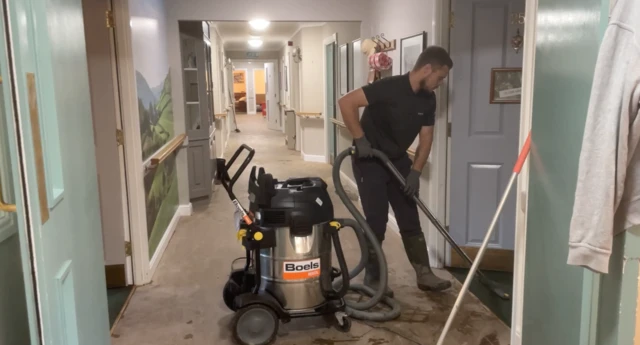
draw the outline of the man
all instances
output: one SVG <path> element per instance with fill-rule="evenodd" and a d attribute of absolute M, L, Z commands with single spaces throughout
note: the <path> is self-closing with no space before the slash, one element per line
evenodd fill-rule
<path fill-rule="evenodd" d="M 417 207 L 412 197 L 419 191 L 420 176 L 431 150 L 435 117 L 436 102 L 434 90 L 440 86 L 454 64 L 445 49 L 431 45 L 419 55 L 413 70 L 403 75 L 387 77 L 350 92 L 339 100 L 339 106 L 346 126 L 353 136 L 357 154 L 352 160 L 352 165 L 366 219 L 381 244 L 384 240 L 390 203 L 395 215 L 406 253 L 416 273 L 418 287 L 424 291 L 440 291 L 450 287 L 452 283 L 436 276 L 431 269 L 425 239 L 421 228 Z M 404 190 L 378 159 L 372 157 L 372 148 L 384 152 L 407 180 Z M 365 269 L 365 285 L 377 290 L 379 280 L 379 271 L 377 259 L 370 249 L 369 260 Z M 418 135 L 419 142 L 414 161 L 409 158 L 407 151 Z M 363 118 L 359 121 L 359 107 L 365 107 Z M 393 291 L 385 286 L 387 296 L 393 296 Z"/>

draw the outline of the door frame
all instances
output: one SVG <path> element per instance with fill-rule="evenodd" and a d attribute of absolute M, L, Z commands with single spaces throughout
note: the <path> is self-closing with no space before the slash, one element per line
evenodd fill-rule
<path fill-rule="evenodd" d="M 124 138 L 124 152 L 126 168 L 125 172 L 126 176 L 128 203 L 128 210 L 130 229 L 132 275 L 134 285 L 143 285 L 150 282 L 154 269 L 151 265 L 151 260 L 149 256 L 145 202 L 145 196 L 143 176 L 144 172 L 139 131 L 139 123 L 138 116 L 124 116 L 128 114 L 137 114 L 138 101 L 136 88 L 135 71 L 133 60 L 132 41 L 130 23 L 130 17 L 127 0 L 112 0 L 112 8 L 114 20 L 114 36 L 116 48 L 116 58 L 118 67 L 117 84 L 120 96 L 121 122 Z"/>
<path fill-rule="evenodd" d="M 112 30 L 110 36 L 112 67 L 112 76 L 114 88 L 114 97 L 116 113 L 116 128 L 124 134 L 125 129 L 123 115 L 123 104 L 121 98 L 121 86 L 119 83 L 120 76 L 119 71 L 119 66 L 121 62 L 118 58 L 118 47 L 116 34 L 116 30 Z M 129 211 L 131 206 L 128 187 L 129 183 L 127 176 L 127 154 L 125 145 L 118 146 L 120 172 L 122 184 L 121 185 L 121 192 L 123 212 L 123 230 L 125 234 L 125 243 L 131 243 L 131 220 Z M 133 256 L 127 254 L 125 263 L 126 285 L 134 285 L 133 260 Z M 115 0 L 109 0 L 108 3 L 112 12 L 115 12 Z"/>
<path fill-rule="evenodd" d="M 281 94 L 281 84 L 282 82 L 280 77 L 281 69 L 279 63 L 279 59 L 270 59 L 262 63 L 262 70 L 264 71 L 265 83 L 265 104 L 268 97 L 268 78 L 267 69 L 264 65 L 267 63 L 273 63 L 273 67 L 274 89 L 276 93 L 274 102 L 267 110 L 267 114 L 265 118 L 267 122 L 267 127 L 269 130 L 282 131 L 282 121 L 280 104 Z M 277 114 L 276 115 L 278 123 L 277 127 L 271 128 L 269 126 L 269 113 Z M 254 84 L 253 88 L 254 98 L 255 100 L 255 72 L 256 68 L 254 68 L 253 71 Z"/>
<path fill-rule="evenodd" d="M 257 114 L 257 99 L 256 86 L 255 79 L 256 71 L 258 70 L 262 70 L 264 75 L 265 81 L 265 85 L 267 82 L 266 70 L 263 65 L 263 67 L 261 68 L 253 68 L 252 71 L 252 92 L 251 92 L 255 101 L 256 99 L 256 109 L 255 113 Z M 265 93 L 265 102 L 266 100 L 266 91 Z M 265 86 L 265 91 L 266 89 L 266 84 Z"/>
<path fill-rule="evenodd" d="M 336 52 L 338 41 L 337 33 L 334 33 L 323 39 L 322 50 L 323 72 L 322 76 L 323 94 L 323 110 L 324 132 L 324 137 L 325 141 L 324 146 L 324 161 L 327 163 L 332 164 L 331 159 L 330 142 L 336 140 L 336 129 L 330 130 L 329 126 L 334 127 L 334 125 L 328 117 L 328 113 L 327 102 L 328 96 L 326 92 L 327 86 L 326 75 L 327 77 L 327 71 L 326 46 L 334 43 L 333 83 L 334 85 L 334 113 L 337 111 L 335 105 L 337 100 L 336 93 L 336 74 Z"/>
<path fill-rule="evenodd" d="M 262 64 L 261 69 L 264 69 L 263 63 L 271 62 L 275 64 L 275 68 L 274 73 L 279 73 L 278 60 L 276 59 L 231 59 L 232 64 L 242 63 L 242 64 L 251 62 L 251 64 Z M 243 67 L 243 68 L 234 67 L 232 71 L 235 70 L 245 70 L 248 77 L 248 69 Z M 245 88 L 248 89 L 248 82 L 245 78 Z M 276 77 L 276 85 L 278 82 L 277 75 Z M 231 80 L 230 84 L 233 85 L 233 81 Z M 246 115 L 251 115 L 248 111 Z M 255 98 L 255 89 L 254 91 L 254 100 Z"/>
<path fill-rule="evenodd" d="M 117 145 L 118 155 L 118 162 L 120 177 L 120 192 L 122 211 L 122 231 L 124 231 L 124 242 L 122 245 L 122 249 L 125 253 L 124 271 L 125 275 L 125 285 L 129 286 L 134 284 L 133 273 L 133 264 L 131 255 L 126 254 L 126 246 L 131 240 L 131 231 L 129 211 L 129 207 L 128 184 L 126 172 L 126 154 L 124 145 Z M 122 105 L 120 99 L 120 91 L 118 81 L 119 77 L 118 68 L 117 48 L 115 32 L 114 28 L 107 28 L 109 37 L 111 68 L 111 75 L 113 86 L 113 93 L 115 124 L 115 130 L 123 131 Z M 108 10 L 114 11 L 114 5 L 112 0 L 106 2 Z M 100 18 L 89 18 L 89 20 L 96 19 L 103 19 L 102 15 Z M 101 205 L 101 209 L 106 206 Z"/>
<path fill-rule="evenodd" d="M 524 280 L 525 266 L 527 201 L 529 181 L 529 160 L 527 159 L 517 180 L 516 197 L 516 220 L 514 250 L 514 261 L 512 303 L 511 345 L 521 345 L 522 323 L 524 296 Z M 523 38 L 523 73 L 522 94 L 520 114 L 519 144 L 521 148 L 531 128 L 535 68 L 536 24 L 538 0 L 525 0 L 525 17 L 533 20 L 525 20 Z M 447 104 L 444 110 L 438 110 L 439 117 L 447 120 L 439 126 L 438 115 L 436 119 L 436 129 L 434 137 L 435 148 L 434 157 L 436 167 L 442 155 L 446 158 L 446 171 L 444 178 L 444 183 L 437 183 L 443 181 L 441 177 L 434 178 L 438 186 L 432 190 L 440 190 L 440 185 L 444 185 L 446 190 L 444 195 L 436 193 L 435 205 L 446 205 L 446 212 L 445 223 L 448 228 L 450 217 L 450 210 L 448 206 L 450 199 L 450 184 L 451 138 L 447 136 L 447 126 L 450 122 L 452 117 L 451 108 L 451 99 L 440 94 L 445 101 L 441 103 L 442 99 L 438 98 L 439 104 Z M 434 21 L 434 44 L 450 49 L 450 14 L 452 10 L 452 0 L 445 0 L 434 4 L 434 12 L 441 19 Z M 437 257 L 445 259 L 439 264 L 450 263 L 451 246 L 438 234 Z M 455 72 L 455 65 L 446 81 L 446 92 L 440 93 L 447 95 L 452 92 L 454 86 L 451 77 Z M 436 207 L 436 217 L 440 216 Z"/>
<path fill-rule="evenodd" d="M 253 113 L 250 109 L 248 99 L 249 99 L 248 80 L 249 73 L 248 72 L 248 68 L 234 68 L 232 72 L 232 85 L 234 84 L 233 81 L 233 72 L 236 71 L 244 71 L 245 77 L 245 82 L 244 80 L 245 88 L 245 92 L 246 96 L 245 96 L 247 100 L 245 102 L 247 103 L 246 108 L 246 115 L 255 115 L 256 113 L 254 109 Z M 235 92 L 232 93 L 235 94 Z"/>
<path fill-rule="evenodd" d="M 511 345 L 522 345 L 522 331 L 524 296 L 525 262 L 526 248 L 527 214 L 527 204 L 529 184 L 530 159 L 527 159 L 521 170 L 516 187 L 516 223 L 514 245 L 514 268 L 513 277 Z M 536 29 L 538 0 L 525 0 L 525 17 L 531 20 L 525 20 L 523 38 L 523 72 L 522 95 L 520 114 L 520 132 L 519 145 L 522 147 L 532 127 L 532 121 L 534 94 L 536 45 Z"/>
<path fill-rule="evenodd" d="M 0 231 L 0 244 L 14 236 L 18 239 L 19 253 L 19 268 L 23 275 L 23 285 L 27 318 L 29 325 L 29 331 L 30 343 L 44 344 L 45 340 L 44 327 L 44 317 L 41 303 L 43 293 L 39 284 L 37 252 L 37 246 L 34 240 L 35 234 L 32 206 L 30 206 L 28 171 L 27 163 L 24 156 L 26 139 L 21 134 L 25 127 L 19 111 L 19 92 L 17 82 L 16 64 L 11 61 L 17 57 L 14 41 L 16 37 L 6 38 L 10 35 L 11 23 L 6 20 L 10 13 L 10 5 L 6 2 L 0 5 L 0 15 L 5 16 L 0 22 L 0 33 L 4 36 L 0 53 L 4 55 L 4 61 L 6 69 L 0 76 L 0 92 L 4 99 L 1 120 L 5 123 L 8 147 L 6 161 L 10 163 L 8 169 L 12 177 L 4 176 L 6 184 L 0 182 L 0 195 L 5 203 L 15 206 L 15 211 L 6 211 L 9 217 L 15 216 L 15 231 Z M 3 194 L 8 190 L 13 190 L 13 195 Z M 3 82 L 9 84 L 6 91 Z M 16 145 L 12 151 L 11 145 Z"/>

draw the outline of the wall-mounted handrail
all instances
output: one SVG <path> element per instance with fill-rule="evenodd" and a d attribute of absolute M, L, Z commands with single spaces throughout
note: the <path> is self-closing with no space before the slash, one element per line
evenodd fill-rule
<path fill-rule="evenodd" d="M 173 153 L 181 147 L 185 140 L 187 136 L 183 132 L 183 134 L 177 136 L 173 139 L 154 155 L 150 160 L 151 164 L 151 168 L 156 167 L 163 162 Z"/>
<path fill-rule="evenodd" d="M 296 112 L 296 115 L 303 117 L 321 117 L 322 115 L 322 113 L 320 112 Z"/>
<path fill-rule="evenodd" d="M 333 119 L 332 117 L 331 122 L 339 127 L 346 128 L 347 128 L 345 123 L 342 121 L 338 120 L 334 118 Z"/>
<path fill-rule="evenodd" d="M 17 208 L 15 204 L 11 204 L 5 203 L 3 195 L 2 187 L 0 184 L 0 211 L 9 212 L 15 213 L 17 210 Z"/>

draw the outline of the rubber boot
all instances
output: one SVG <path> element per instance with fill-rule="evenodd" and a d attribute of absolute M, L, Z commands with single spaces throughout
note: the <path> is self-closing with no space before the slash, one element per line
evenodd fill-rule
<path fill-rule="evenodd" d="M 433 272 L 430 265 L 428 252 L 423 233 L 419 235 L 411 236 L 403 236 L 402 239 L 408 258 L 415 270 L 418 288 L 424 291 L 441 291 L 451 287 L 451 282 L 447 280 L 437 277 Z"/>
<path fill-rule="evenodd" d="M 380 266 L 375 252 L 372 248 L 368 248 L 368 260 L 365 266 L 365 270 L 364 285 L 370 287 L 376 292 L 379 286 L 380 274 Z M 385 290 L 385 295 L 388 297 L 393 298 L 394 294 L 392 290 L 387 286 Z"/>

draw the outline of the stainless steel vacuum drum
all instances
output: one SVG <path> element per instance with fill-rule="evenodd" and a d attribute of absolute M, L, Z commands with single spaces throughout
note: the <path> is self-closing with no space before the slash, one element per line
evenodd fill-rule
<path fill-rule="evenodd" d="M 281 227 L 276 230 L 276 240 L 279 246 L 262 250 L 260 256 L 262 272 L 261 279 L 261 289 L 267 290 L 283 303 L 283 308 L 291 310 L 301 310 L 310 309 L 322 305 L 325 301 L 320 282 L 321 270 L 325 268 L 331 270 L 331 245 L 330 238 L 323 239 L 323 232 L 324 224 L 313 225 L 309 234 L 301 236 L 292 234 L 289 227 Z"/>

